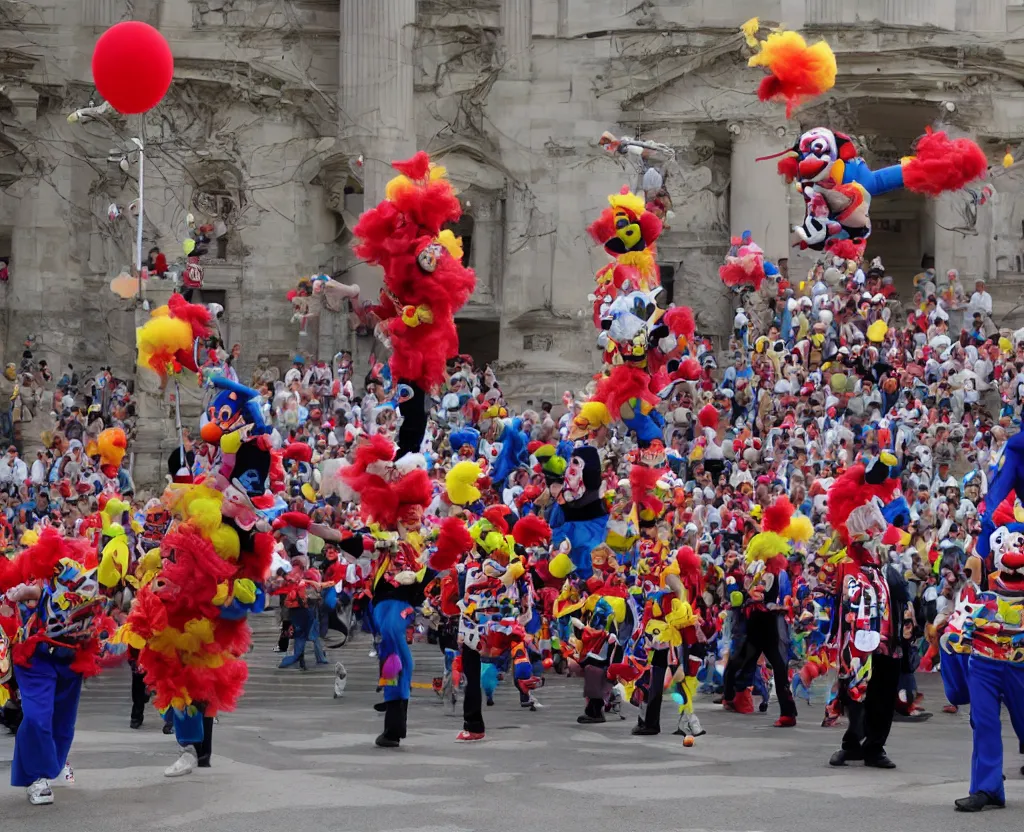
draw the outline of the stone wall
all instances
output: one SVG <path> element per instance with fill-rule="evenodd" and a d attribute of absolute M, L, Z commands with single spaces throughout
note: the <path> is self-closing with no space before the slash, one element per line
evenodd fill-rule
<path fill-rule="evenodd" d="M 1024 5 L 1018 0 L 867 0 L 854 4 L 832 0 L 394 0 L 189 0 L 41 0 L 33 5 L 5 2 L 0 34 L 0 245 L 11 258 L 11 281 L 0 289 L 0 344 L 8 360 L 34 335 L 37 354 L 55 364 L 113 362 L 121 372 L 132 366 L 134 310 L 107 290 L 108 281 L 133 262 L 134 225 L 127 208 L 138 188 L 130 139 L 139 135 L 147 145 L 145 246 L 160 245 L 172 260 L 179 255 L 186 214 L 225 224 L 226 238 L 206 259 L 207 289 L 227 307 L 224 337 L 244 342 L 243 377 L 263 351 L 284 365 L 294 352 L 325 356 L 354 342 L 345 320 L 328 315 L 301 338 L 284 295 L 302 274 L 345 271 L 374 295 L 380 275 L 353 262 L 350 227 L 361 208 L 381 198 L 390 161 L 423 147 L 449 168 L 472 222 L 472 260 L 481 286 L 462 316 L 480 352 L 499 354 L 502 378 L 512 399 L 556 397 L 567 387 L 581 388 L 598 361 L 586 301 L 593 274 L 606 260 L 585 235 L 587 226 L 622 184 L 637 185 L 637 170 L 596 146 L 602 131 L 665 142 L 677 153 L 667 172 L 677 216 L 660 241 L 660 261 L 675 268 L 675 301 L 694 305 L 701 332 L 721 336 L 728 331 L 732 311 L 715 273 L 731 234 L 748 228 L 774 259 L 789 255 L 791 272 L 799 279 L 808 261 L 788 247 L 788 225 L 801 214 L 800 202 L 756 156 L 782 149 L 808 125 L 829 123 L 855 134 L 872 160 L 903 154 L 926 124 L 937 123 L 978 136 L 995 161 L 1024 138 L 1024 102 L 1017 91 L 1024 72 Z M 957 194 L 915 209 L 915 245 L 967 277 L 988 276 L 999 315 L 1016 324 L 1024 274 L 1019 171 L 996 168 L 991 179 L 997 195 L 973 212 L 967 195 Z M 165 102 L 145 119 L 116 117 L 68 125 L 67 113 L 94 103 L 88 56 L 101 30 L 131 15 L 160 26 L 176 58 L 175 82 Z M 756 102 L 758 71 L 749 69 L 738 25 L 752 15 L 829 39 L 839 57 L 840 75 L 834 92 L 785 123 L 779 108 Z M 356 342 L 358 363 L 375 347 L 365 338 Z M 111 202 L 124 209 L 119 220 L 106 218 Z"/>

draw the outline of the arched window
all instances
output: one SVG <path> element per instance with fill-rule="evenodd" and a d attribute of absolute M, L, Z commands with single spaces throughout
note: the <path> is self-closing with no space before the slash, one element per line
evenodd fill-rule
<path fill-rule="evenodd" d="M 199 186 L 194 193 L 192 203 L 198 214 L 197 220 L 199 224 L 212 226 L 212 231 L 209 236 L 212 244 L 208 252 L 218 259 L 228 259 L 231 240 L 231 232 L 240 210 L 240 199 L 236 190 L 228 186 L 223 177 L 216 176 L 209 179 Z"/>

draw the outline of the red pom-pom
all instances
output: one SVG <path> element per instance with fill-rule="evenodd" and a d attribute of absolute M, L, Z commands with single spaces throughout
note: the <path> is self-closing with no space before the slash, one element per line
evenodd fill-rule
<path fill-rule="evenodd" d="M 759 291 L 766 277 L 762 263 L 755 263 L 749 272 L 738 262 L 728 262 L 719 267 L 719 274 L 720 278 L 726 286 L 731 288 L 743 285 L 751 285 L 755 291 Z"/>
<path fill-rule="evenodd" d="M 889 546 L 895 546 L 901 543 L 903 539 L 903 536 L 901 530 L 895 526 L 889 525 L 885 533 L 882 538 L 882 543 Z"/>
<path fill-rule="evenodd" d="M 695 333 L 695 321 L 693 312 L 691 308 L 682 306 L 676 306 L 667 310 L 662 320 L 673 335 L 685 337 L 688 341 L 692 340 Z"/>
<path fill-rule="evenodd" d="M 664 502 L 657 495 L 655 490 L 661 476 L 665 473 L 665 469 L 656 469 L 635 464 L 630 467 L 629 478 L 632 501 L 640 511 L 646 512 L 658 518 L 664 510 Z"/>
<path fill-rule="evenodd" d="M 180 294 L 175 293 L 170 296 L 167 305 L 171 317 L 187 321 L 193 331 L 193 336 L 197 338 L 205 338 L 211 334 L 210 324 L 212 316 L 208 308 L 200 304 L 191 304 Z"/>
<path fill-rule="evenodd" d="M 795 181 L 799 178 L 799 165 L 798 158 L 794 155 L 787 155 L 779 160 L 777 164 L 777 170 L 780 176 L 784 177 L 788 183 Z"/>
<path fill-rule="evenodd" d="M 429 172 L 430 166 L 430 159 L 428 154 L 423 151 L 418 151 L 412 158 L 402 161 L 396 161 L 392 163 L 392 167 L 409 178 L 415 180 L 421 180 L 426 178 Z"/>
<path fill-rule="evenodd" d="M 701 560 L 692 547 L 685 545 L 677 550 L 676 561 L 680 570 L 680 574 L 684 576 L 699 575 L 702 568 Z"/>
<path fill-rule="evenodd" d="M 686 358 L 680 362 L 679 366 L 675 374 L 677 377 L 687 381 L 695 381 L 701 377 L 702 371 L 700 363 L 695 358 Z"/>
<path fill-rule="evenodd" d="M 956 191 L 984 175 L 988 167 L 987 158 L 979 146 L 968 138 L 950 139 L 944 131 L 934 132 L 930 130 L 919 139 L 915 148 L 916 155 L 903 165 L 904 186 L 910 190 L 935 196 L 945 192 Z"/>
<path fill-rule="evenodd" d="M 775 75 L 767 75 L 761 81 L 759 85 L 757 94 L 760 101 L 767 103 L 778 97 L 782 97 L 784 93 L 780 80 Z M 787 119 L 791 114 L 791 106 L 787 104 Z"/>
<path fill-rule="evenodd" d="M 780 497 L 764 510 L 762 520 L 762 530 L 781 534 L 789 524 L 795 512 L 795 508 L 787 497 Z"/>
<path fill-rule="evenodd" d="M 301 462 L 310 463 L 312 459 L 312 449 L 308 444 L 299 442 L 294 442 L 287 445 L 283 453 L 283 458 L 289 460 L 296 460 Z"/>
<path fill-rule="evenodd" d="M 474 545 L 473 539 L 465 525 L 459 518 L 450 517 L 442 521 L 435 552 L 430 559 L 430 567 L 439 571 L 449 569 L 455 565 L 461 556 L 471 551 Z"/>
<path fill-rule="evenodd" d="M 846 522 L 853 510 L 865 504 L 876 496 L 884 501 L 890 499 L 894 490 L 899 487 L 899 480 L 889 479 L 877 485 L 865 482 L 865 465 L 857 464 L 849 468 L 833 482 L 827 493 L 827 521 L 839 534 L 844 543 L 850 543 Z"/>
<path fill-rule="evenodd" d="M 1016 522 L 1015 511 L 1016 494 L 1012 491 L 996 509 L 993 513 L 993 522 L 997 527 Z"/>
<path fill-rule="evenodd" d="M 502 534 L 508 534 L 509 529 L 507 520 L 505 519 L 508 512 L 507 506 L 499 505 L 495 505 L 485 509 L 483 516 L 494 528 Z"/>
<path fill-rule="evenodd" d="M 92 58 L 92 72 L 97 91 L 121 114 L 138 114 L 147 112 L 158 104 L 167 92 L 173 77 L 173 56 L 167 41 L 155 28 L 140 21 L 125 21 L 110 27 L 97 41 Z"/>
<path fill-rule="evenodd" d="M 713 405 L 709 403 L 702 408 L 698 414 L 698 419 L 699 423 L 702 427 L 716 429 L 719 421 L 719 412 Z"/>
<path fill-rule="evenodd" d="M 866 240 L 855 241 L 848 239 L 829 241 L 826 245 L 826 251 L 833 256 L 840 257 L 846 260 L 858 260 L 863 256 L 866 246 Z"/>
<path fill-rule="evenodd" d="M 525 547 L 532 547 L 541 545 L 551 538 L 552 530 L 543 519 L 536 515 L 527 515 L 520 518 L 513 527 L 512 535 L 518 544 Z"/>
<path fill-rule="evenodd" d="M 278 530 L 288 527 L 307 530 L 311 524 L 311 518 L 302 512 L 296 511 L 290 511 L 282 514 L 273 521 L 273 529 Z"/>

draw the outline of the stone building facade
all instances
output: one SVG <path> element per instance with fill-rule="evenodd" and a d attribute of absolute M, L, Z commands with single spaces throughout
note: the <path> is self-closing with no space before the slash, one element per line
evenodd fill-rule
<path fill-rule="evenodd" d="M 361 362 L 375 345 L 327 312 L 301 337 L 285 295 L 300 276 L 326 271 L 356 280 L 372 296 L 380 277 L 351 257 L 351 227 L 363 206 L 381 198 L 390 160 L 428 149 L 460 187 L 467 215 L 461 227 L 480 286 L 459 320 L 464 350 L 500 364 L 500 375 L 512 399 L 551 398 L 584 382 L 597 361 L 585 297 L 604 256 L 590 244 L 584 229 L 622 184 L 637 185 L 637 171 L 597 147 L 602 131 L 660 141 L 676 151 L 665 172 L 676 215 L 658 245 L 675 301 L 694 306 L 700 331 L 723 336 L 731 325 L 731 300 L 716 275 L 730 235 L 749 228 L 771 258 L 787 257 L 796 277 L 808 264 L 789 248 L 789 228 L 803 207 L 759 156 L 782 150 L 807 126 L 824 123 L 852 134 L 870 162 L 897 160 L 929 123 L 973 134 L 996 161 L 1024 138 L 1024 0 L 400 0 L 40 0 L 32 4 L 0 0 L 0 257 L 8 257 L 10 280 L 0 286 L 0 347 L 9 361 L 29 342 L 52 363 L 132 368 L 136 311 L 109 291 L 109 280 L 133 262 L 134 223 L 130 208 L 139 188 L 132 136 L 145 142 L 145 244 L 179 257 L 188 213 L 221 232 L 205 259 L 204 299 L 224 305 L 224 340 L 244 342 L 243 377 L 263 352 L 284 366 L 296 352 L 327 358 L 341 347 L 355 347 Z M 990 180 L 996 195 L 979 207 L 964 193 L 931 202 L 901 193 L 876 200 L 871 246 L 905 287 L 928 256 L 941 268 L 957 267 L 967 282 L 984 275 L 1006 323 L 1020 323 L 1024 297 L 1024 173 L 996 167 Z M 154 24 L 168 37 L 176 60 L 175 81 L 165 101 L 145 118 L 110 115 L 69 125 L 69 112 L 96 103 L 89 67 L 92 46 L 103 29 L 129 16 Z M 785 121 L 779 108 L 760 105 L 738 25 L 753 14 L 832 43 L 841 69 L 834 92 Z M 159 303 L 170 287 L 154 283 L 147 291 Z"/>

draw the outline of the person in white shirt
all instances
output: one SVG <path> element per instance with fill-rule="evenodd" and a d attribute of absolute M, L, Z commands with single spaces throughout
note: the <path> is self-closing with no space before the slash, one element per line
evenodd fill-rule
<path fill-rule="evenodd" d="M 28 469 L 24 461 L 19 458 L 17 448 L 12 445 L 8 449 L 7 453 L 0 461 L 0 484 L 7 486 L 21 486 L 29 477 Z"/>
<path fill-rule="evenodd" d="M 975 283 L 975 291 L 971 296 L 967 308 L 967 318 L 972 318 L 976 314 L 980 314 L 985 325 L 985 331 L 988 336 L 994 333 L 996 329 L 991 319 L 992 311 L 992 297 L 985 289 L 985 282 L 982 278 Z"/>
<path fill-rule="evenodd" d="M 33 485 L 42 485 L 47 480 L 47 466 L 44 460 L 44 453 L 40 449 L 37 453 L 36 459 L 33 461 L 30 473 L 30 478 Z"/>

